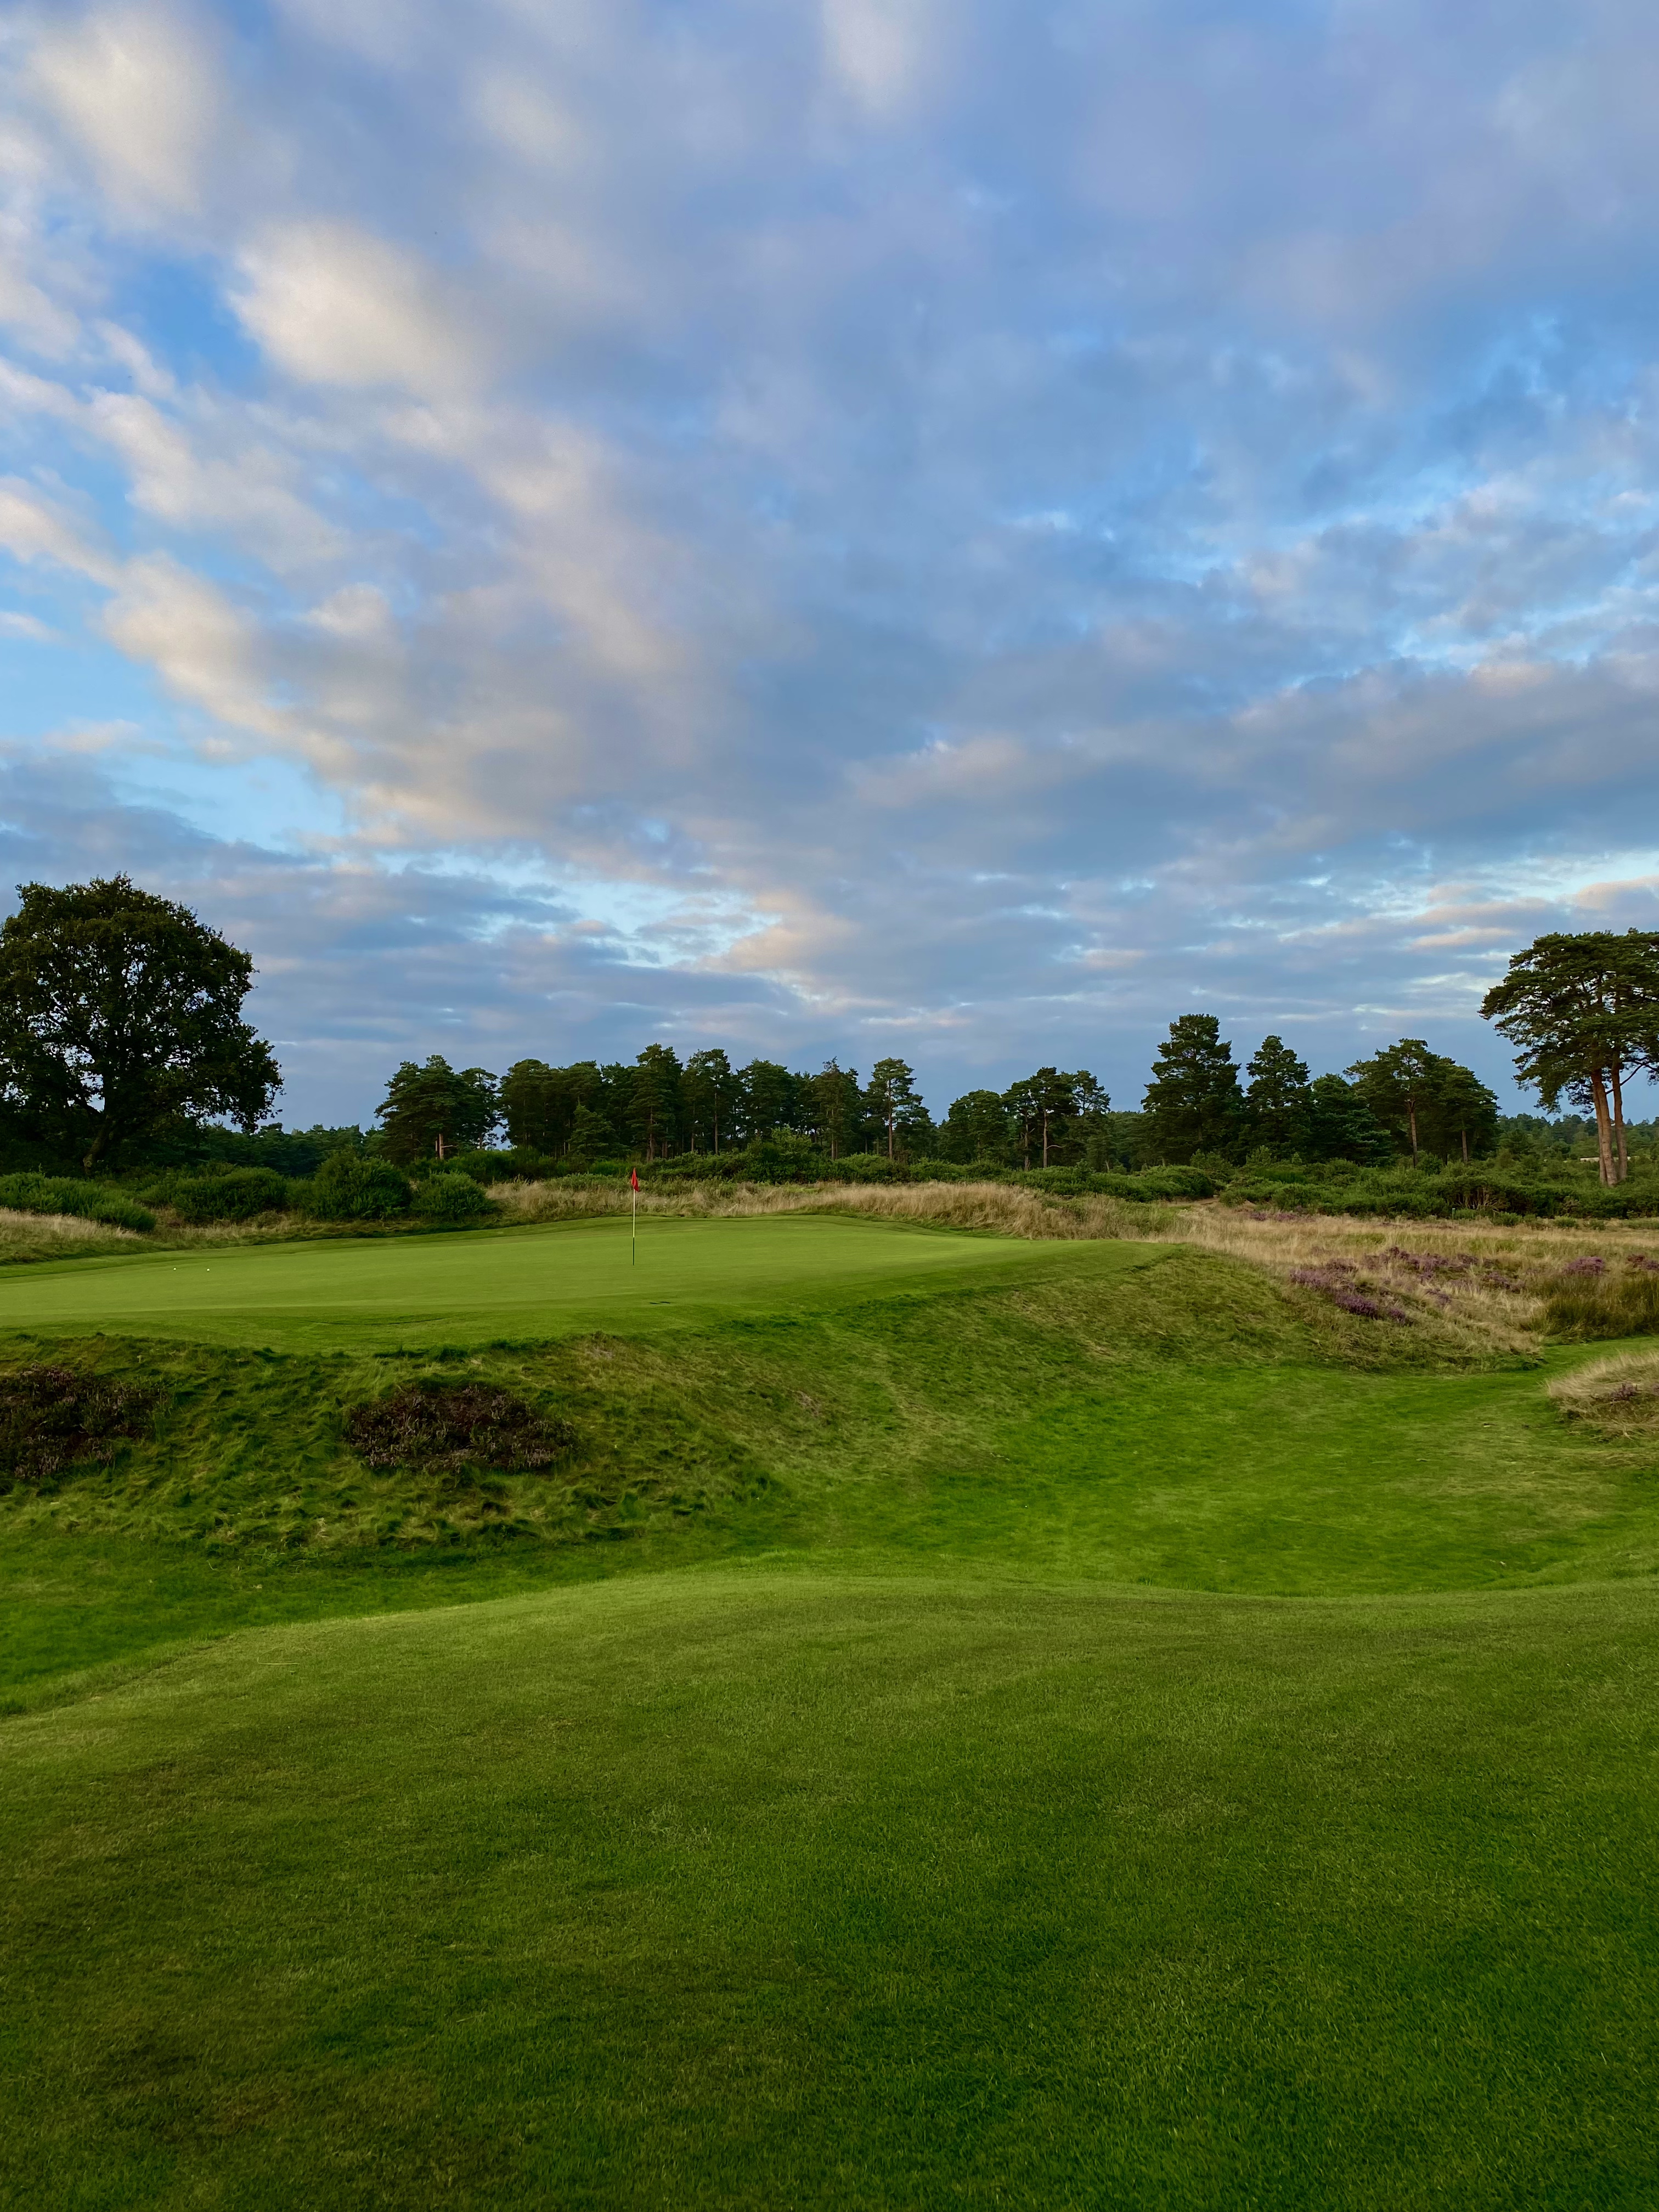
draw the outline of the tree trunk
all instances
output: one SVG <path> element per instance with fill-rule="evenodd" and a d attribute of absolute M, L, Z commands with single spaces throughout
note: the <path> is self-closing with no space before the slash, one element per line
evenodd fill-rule
<path fill-rule="evenodd" d="M 1042 1168 L 1046 1170 L 1048 1162 L 1048 1117 L 1045 1112 L 1042 1122 Z"/>
<path fill-rule="evenodd" d="M 1605 1080 L 1601 1070 L 1590 1073 L 1589 1080 L 1596 1123 L 1601 1180 L 1604 1187 L 1612 1187 L 1615 1181 L 1615 1176 L 1611 1131 L 1611 1120 Z"/>
<path fill-rule="evenodd" d="M 1470 1155 L 1468 1132 L 1466 1127 L 1460 1132 L 1463 1162 L 1467 1166 L 1469 1163 Z"/>
<path fill-rule="evenodd" d="M 1408 1124 L 1414 1168 L 1419 1164 L 1419 1146 L 1414 1098 L 1407 1100 Z"/>
<path fill-rule="evenodd" d="M 1625 1121 L 1622 1110 L 1622 1089 L 1620 1066 L 1616 1060 L 1610 1068 L 1609 1074 L 1613 1127 L 1616 1139 L 1617 1168 L 1616 1180 L 1621 1184 L 1628 1176 L 1628 1158 Z"/>

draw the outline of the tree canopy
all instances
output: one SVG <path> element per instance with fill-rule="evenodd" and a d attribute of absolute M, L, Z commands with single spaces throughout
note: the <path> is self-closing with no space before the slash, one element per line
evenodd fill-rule
<path fill-rule="evenodd" d="M 183 906 L 146 893 L 124 875 L 61 889 L 33 883 L 20 886 L 21 905 L 0 927 L 0 1094 L 17 1123 L 52 1146 L 76 1153 L 89 1172 L 170 1125 L 227 1121 L 251 1133 L 282 1086 L 277 1061 L 240 1012 L 255 974 L 251 959 Z"/>
<path fill-rule="evenodd" d="M 1200 1152 L 1224 1152 L 1235 1143 L 1243 1117 L 1243 1101 L 1231 1044 L 1220 1038 L 1218 1020 L 1212 1015 L 1191 1014 L 1175 1020 L 1154 1065 L 1143 1106 L 1152 1142 L 1165 1160 L 1180 1164 Z"/>
<path fill-rule="evenodd" d="M 376 1111 L 382 1125 L 386 1153 L 404 1164 L 434 1155 L 441 1158 L 452 1152 L 483 1144 L 500 1121 L 500 1103 L 495 1079 L 487 1070 L 474 1067 L 457 1073 L 441 1055 L 433 1054 L 422 1065 L 404 1061 L 388 1082 L 386 1096 Z"/>
<path fill-rule="evenodd" d="M 1659 1069 L 1659 933 L 1632 929 L 1626 932 L 1547 933 L 1510 959 L 1506 977 L 1486 994 L 1481 1015 L 1516 1047 L 1516 1073 L 1552 1111 L 1563 1095 L 1594 1111 L 1602 1182 L 1611 1186 L 1629 1172 L 1622 1087 L 1629 1073 Z"/>

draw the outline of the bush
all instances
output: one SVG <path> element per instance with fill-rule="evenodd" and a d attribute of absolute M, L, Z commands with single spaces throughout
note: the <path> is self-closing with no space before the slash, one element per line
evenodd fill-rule
<path fill-rule="evenodd" d="M 9 1489 L 19 1482 L 44 1482 L 76 1462 L 109 1463 L 120 1440 L 137 1436 L 148 1427 L 163 1391 L 158 1383 L 119 1382 L 52 1365 L 30 1365 L 0 1377 L 0 1489 Z"/>
<path fill-rule="evenodd" d="M 410 1209 L 411 1188 L 403 1173 L 386 1160 L 341 1150 L 328 1157 L 302 1194 L 305 1210 L 315 1218 L 334 1221 L 380 1220 L 404 1214 Z"/>
<path fill-rule="evenodd" d="M 472 1465 L 514 1471 L 544 1468 L 575 1446 L 575 1432 L 566 1422 L 543 1413 L 507 1390 L 480 1384 L 454 1384 L 425 1379 L 404 1385 L 386 1397 L 350 1409 L 345 1421 L 346 1439 L 371 1468 L 408 1466 L 454 1472 Z"/>
<path fill-rule="evenodd" d="M 413 1200 L 415 1212 L 423 1218 L 447 1223 L 472 1221 L 490 1216 L 496 1209 L 480 1183 L 467 1172 L 459 1170 L 434 1175 L 417 1186 Z"/>
<path fill-rule="evenodd" d="M 541 1181 L 562 1173 L 562 1164 L 550 1157 L 522 1147 L 465 1153 L 435 1169 L 435 1174 L 461 1174 L 486 1187 L 496 1182 L 511 1180 Z"/>
<path fill-rule="evenodd" d="M 283 1210 L 289 1203 L 289 1184 L 281 1175 L 268 1168 L 246 1167 L 218 1174 L 178 1177 L 173 1183 L 172 1203 L 183 1219 L 192 1224 L 246 1221 L 264 1212 Z"/>
<path fill-rule="evenodd" d="M 33 1213 L 68 1215 L 143 1233 L 153 1231 L 156 1225 L 154 1215 L 125 1194 L 100 1183 L 68 1177 L 52 1177 L 27 1173 L 0 1177 L 0 1207 Z"/>

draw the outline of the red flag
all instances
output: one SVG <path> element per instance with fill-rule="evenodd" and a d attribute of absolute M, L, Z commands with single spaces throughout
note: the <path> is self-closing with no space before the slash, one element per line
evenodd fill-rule
<path fill-rule="evenodd" d="M 636 1193 L 639 1188 L 640 1184 L 636 1169 L 630 1170 L 630 1181 L 632 1188 Z"/>

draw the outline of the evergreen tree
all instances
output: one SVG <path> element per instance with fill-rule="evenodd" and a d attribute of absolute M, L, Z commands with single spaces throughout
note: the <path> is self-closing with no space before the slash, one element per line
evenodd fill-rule
<path fill-rule="evenodd" d="M 1003 1098 L 994 1091 L 981 1089 L 969 1092 L 951 1103 L 939 1133 L 939 1152 L 943 1158 L 962 1164 L 981 1164 L 1006 1165 L 1011 1158 L 1010 1114 Z"/>
<path fill-rule="evenodd" d="M 702 1146 L 718 1155 L 723 1141 L 731 1141 L 741 1101 L 741 1085 L 725 1050 L 715 1047 L 690 1054 L 686 1064 L 681 1091 L 693 1151 Z"/>
<path fill-rule="evenodd" d="M 862 1125 L 862 1099 L 856 1071 L 841 1069 L 836 1058 L 829 1060 L 817 1076 L 799 1079 L 805 1112 L 820 1144 L 833 1161 L 854 1149 Z"/>
<path fill-rule="evenodd" d="M 1515 1065 L 1522 1080 L 1537 1090 L 1546 1109 L 1553 1112 L 1562 1095 L 1594 1111 L 1602 1183 L 1615 1184 L 1628 1172 L 1628 1155 L 1623 1108 L 1623 1081 L 1631 1072 L 1659 1070 L 1659 932 L 1547 933 L 1511 959 L 1506 978 L 1486 994 L 1480 1013 L 1519 1048 Z"/>
<path fill-rule="evenodd" d="M 879 1125 L 884 1135 L 886 1155 L 891 1160 L 895 1156 L 897 1133 L 910 1110 L 921 1105 L 915 1088 L 914 1071 L 902 1060 L 885 1057 L 875 1063 L 863 1097 L 872 1119 Z"/>
<path fill-rule="evenodd" d="M 586 1166 L 600 1158 L 613 1155 L 619 1148 L 619 1139 L 611 1124 L 603 1115 L 586 1103 L 580 1101 L 574 1109 L 568 1150 L 568 1158 L 574 1165 Z"/>
<path fill-rule="evenodd" d="M 500 1102 L 511 1145 L 549 1155 L 557 1155 L 568 1140 L 577 1099 L 568 1071 L 552 1067 L 539 1060 L 529 1059 L 513 1064 L 500 1085 Z"/>
<path fill-rule="evenodd" d="M 1432 1053 L 1423 1040 L 1406 1039 L 1351 1066 L 1346 1072 L 1376 1118 L 1411 1152 L 1414 1165 L 1419 1158 L 1423 1136 L 1444 1069 L 1451 1065 Z"/>
<path fill-rule="evenodd" d="M 1238 1143 L 1243 1103 L 1231 1044 L 1220 1039 L 1218 1019 L 1210 1015 L 1186 1015 L 1175 1021 L 1154 1064 L 1143 1105 L 1151 1150 L 1170 1163 L 1183 1163 L 1200 1152 L 1227 1153 Z"/>
<path fill-rule="evenodd" d="M 798 1079 L 781 1064 L 756 1058 L 739 1072 L 740 1097 L 739 1106 L 740 1123 L 746 1143 L 766 1138 L 776 1130 L 793 1127 L 796 1120 Z"/>
<path fill-rule="evenodd" d="M 1033 1143 L 1037 1141 L 1042 1121 L 1042 1106 L 1037 1079 L 1028 1077 L 1011 1085 L 1000 1102 L 1012 1127 L 1013 1143 L 1024 1170 L 1030 1170 Z"/>
<path fill-rule="evenodd" d="M 1275 1034 L 1264 1038 L 1245 1070 L 1250 1079 L 1245 1099 L 1245 1121 L 1249 1144 L 1269 1147 L 1285 1156 L 1305 1146 L 1310 1104 L 1310 1073 L 1307 1065 Z"/>
<path fill-rule="evenodd" d="M 480 1067 L 455 1072 L 443 1056 L 434 1054 L 422 1065 L 403 1062 L 388 1083 L 386 1096 L 377 1109 L 387 1155 L 404 1165 L 428 1157 L 445 1158 L 455 1152 L 483 1145 L 499 1121 L 500 1107 L 495 1078 Z"/>
<path fill-rule="evenodd" d="M 1475 1156 L 1489 1156 L 1496 1150 L 1498 1121 L 1496 1096 L 1469 1069 L 1449 1059 L 1440 1060 L 1430 1108 L 1431 1143 L 1446 1157 L 1459 1150 L 1465 1164 Z"/>
<path fill-rule="evenodd" d="M 1381 1165 L 1395 1156 L 1395 1144 L 1359 1092 L 1338 1075 L 1328 1074 L 1315 1079 L 1310 1087 L 1304 1151 L 1312 1161 L 1345 1159 L 1359 1165 Z"/>
<path fill-rule="evenodd" d="M 651 1044 L 638 1054 L 630 1089 L 629 1127 L 648 1162 L 673 1150 L 678 1139 L 682 1112 L 682 1070 L 676 1053 L 665 1045 Z"/>

